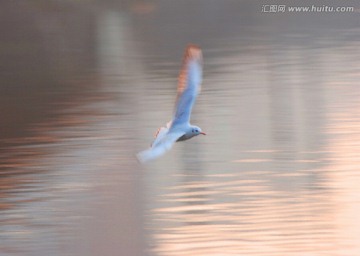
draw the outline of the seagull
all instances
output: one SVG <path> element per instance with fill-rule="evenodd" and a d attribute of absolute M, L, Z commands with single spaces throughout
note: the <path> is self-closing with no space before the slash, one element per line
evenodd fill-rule
<path fill-rule="evenodd" d="M 160 127 L 156 132 L 154 141 L 152 143 L 150 148 L 139 153 L 137 155 L 138 160 L 142 163 L 155 159 L 162 155 L 169 150 L 170 150 L 174 143 L 178 141 L 184 141 L 201 134 L 206 136 L 206 133 L 202 131 L 200 127 L 190 124 L 190 120 L 191 112 L 197 96 L 200 91 L 202 79 L 202 50 L 196 45 L 190 44 L 185 50 L 182 67 L 180 71 L 178 82 L 177 94 L 174 113 L 171 121 L 167 123 L 165 127 Z"/>

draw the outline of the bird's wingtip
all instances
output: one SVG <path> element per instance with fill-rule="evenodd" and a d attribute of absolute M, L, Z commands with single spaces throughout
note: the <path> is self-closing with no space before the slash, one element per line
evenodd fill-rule
<path fill-rule="evenodd" d="M 136 155 L 136 157 L 139 163 L 144 164 L 154 159 L 154 157 L 152 153 L 151 148 L 148 149 L 140 152 Z"/>
<path fill-rule="evenodd" d="M 179 74 L 178 81 L 178 89 L 177 87 L 178 95 L 180 92 L 180 94 L 185 90 L 187 86 L 188 74 L 187 66 L 189 62 L 194 61 L 196 61 L 201 67 L 203 61 L 202 52 L 201 48 L 197 45 L 193 44 L 189 44 L 186 48 L 184 54 L 183 60 L 182 67 Z M 199 90 L 201 86 L 200 84 L 199 88 Z"/>
<path fill-rule="evenodd" d="M 200 47 L 198 45 L 194 44 L 188 44 L 185 51 L 184 57 L 184 61 L 185 63 L 189 60 L 191 59 L 202 60 L 202 51 Z"/>
<path fill-rule="evenodd" d="M 137 153 L 136 156 L 137 161 L 141 164 L 144 164 L 146 161 L 145 155 L 143 150 L 142 152 Z"/>

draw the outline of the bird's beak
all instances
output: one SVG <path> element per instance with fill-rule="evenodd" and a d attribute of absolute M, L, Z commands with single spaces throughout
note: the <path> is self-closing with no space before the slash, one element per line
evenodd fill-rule
<path fill-rule="evenodd" d="M 205 135 L 207 134 L 204 132 L 200 132 L 200 134 Z"/>

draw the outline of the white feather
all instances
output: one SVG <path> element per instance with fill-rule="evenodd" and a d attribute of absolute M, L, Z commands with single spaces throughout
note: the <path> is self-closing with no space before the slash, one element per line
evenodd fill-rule
<path fill-rule="evenodd" d="M 179 138 L 185 134 L 183 131 L 175 131 L 171 132 L 168 132 L 159 139 L 155 145 L 155 143 L 148 149 L 141 152 L 137 155 L 138 160 L 142 163 L 152 160 L 162 155 L 169 150 L 170 150 L 173 145 Z"/>

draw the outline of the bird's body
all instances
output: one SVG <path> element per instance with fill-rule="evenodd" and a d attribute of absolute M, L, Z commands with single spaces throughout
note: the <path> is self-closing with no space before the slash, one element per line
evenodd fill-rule
<path fill-rule="evenodd" d="M 201 130 L 201 128 L 190 124 L 190 118 L 193 105 L 200 90 L 202 79 L 202 55 L 201 50 L 198 46 L 190 45 L 186 48 L 185 52 L 183 64 L 179 77 L 177 97 L 173 119 L 164 127 L 159 128 L 155 136 L 155 138 L 150 148 L 139 153 L 137 156 L 142 163 L 156 158 L 163 154 L 170 149 L 175 142 L 187 140 L 200 134 L 206 135 Z"/>

